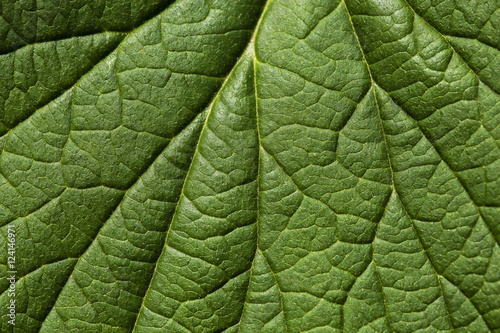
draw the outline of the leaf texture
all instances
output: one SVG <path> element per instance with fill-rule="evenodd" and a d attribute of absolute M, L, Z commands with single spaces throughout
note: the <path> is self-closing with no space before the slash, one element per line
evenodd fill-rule
<path fill-rule="evenodd" d="M 8 324 L 9 280 L 0 279 L 1 332 L 500 332 L 500 5 L 497 1 L 337 0 L 218 0 L 22 1 L 4 0 L 0 2 L 0 216 L 2 243 L 7 244 L 8 227 L 16 229 L 16 326 Z M 0 273 L 8 276 L 7 251 L 0 252 Z"/>

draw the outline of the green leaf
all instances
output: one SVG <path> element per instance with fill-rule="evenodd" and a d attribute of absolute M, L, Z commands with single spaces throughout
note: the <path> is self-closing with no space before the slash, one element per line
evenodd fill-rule
<path fill-rule="evenodd" d="M 0 219 L 2 246 L 0 253 L 0 332 L 500 332 L 500 5 L 499 1 L 337 0 L 212 0 L 26 1 L 0 0 Z M 9 267 L 7 246 L 15 229 L 15 265 Z M 10 300 L 15 300 L 15 326 L 8 322 Z M 9 292 L 11 271 L 16 271 L 15 297 Z"/>

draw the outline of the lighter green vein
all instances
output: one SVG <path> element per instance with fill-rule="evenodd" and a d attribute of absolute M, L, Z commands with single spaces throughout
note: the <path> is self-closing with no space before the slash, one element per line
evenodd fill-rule
<path fill-rule="evenodd" d="M 19 283 L 19 281 L 26 279 L 28 276 L 36 272 L 41 269 L 43 269 L 48 266 L 56 264 L 63 262 L 67 260 L 75 260 L 79 258 L 68 257 L 68 258 L 53 260 L 55 261 L 48 262 L 41 265 L 21 276 L 16 276 L 16 283 Z M 9 289 L 7 289 L 0 293 L 0 297 L 4 295 L 8 290 Z"/>
<path fill-rule="evenodd" d="M 384 138 L 385 149 L 387 156 L 389 164 L 391 175 L 392 186 L 395 193 L 397 194 L 397 192 L 393 176 L 394 174 L 388 150 L 388 145 L 385 132 L 383 127 L 382 120 L 380 113 L 380 110 L 376 96 L 374 90 L 373 92 L 376 104 L 378 115 L 380 121 L 382 133 Z M 344 1 L 345 8 L 356 39 L 359 48 L 362 54 L 368 70 L 372 84 L 372 91 L 375 84 L 375 82 L 371 72 L 371 70 L 367 61 L 362 47 L 355 29 L 354 25 L 352 21 L 351 14 L 348 9 Z M 448 313 L 448 320 L 453 330 L 455 330 L 451 320 L 450 313 L 445 303 L 445 307 Z M 427 259 L 431 265 L 437 277 L 438 276 L 437 272 L 434 267 L 427 253 L 426 254 Z M 418 233 L 417 234 L 421 246 L 425 249 Z M 440 292 L 442 297 L 444 298 L 444 293 L 442 288 L 440 288 Z M 403 204 L 402 204 L 405 214 L 409 217 L 409 216 Z M 412 226 L 415 232 L 416 232 L 415 228 L 412 222 Z M 383 293 L 383 285 L 381 285 L 382 291 Z M 380 275 L 378 275 L 379 279 L 380 281 Z M 410 217 L 410 221 L 414 221 L 411 219 Z M 374 261 L 372 256 L 373 263 Z"/>
<path fill-rule="evenodd" d="M 80 261 L 83 257 L 86 252 L 90 249 L 92 244 L 97 241 L 97 236 L 98 238 L 100 232 L 107 222 L 114 214 L 125 198 L 128 194 L 142 178 L 142 177 L 154 164 L 154 163 L 163 153 L 170 145 L 173 139 L 182 133 L 185 128 L 186 128 L 204 114 L 204 112 L 202 112 L 183 128 L 174 136 L 172 138 L 168 143 L 162 150 L 155 159 L 150 165 L 150 167 L 145 170 L 136 180 L 130 187 L 127 191 L 125 191 L 121 198 L 115 207 L 111 211 L 108 218 L 106 218 L 97 232 L 94 240 L 90 242 L 88 246 L 84 249 L 78 258 L 78 260 L 73 269 L 71 273 L 69 274 L 68 279 L 73 275 L 73 271 L 78 268 L 77 267 Z M 57 299 L 59 299 L 60 293 L 51 308 L 51 312 L 57 302 Z M 62 293 L 64 286 L 61 290 Z M 66 286 L 67 280 L 65 284 Z"/>
<path fill-rule="evenodd" d="M 26 118 L 22 119 L 15 124 L 10 128 L 5 125 L 9 130 L 1 135 L 0 138 L 1 138 L 9 134 L 13 130 L 31 118 L 35 114 L 42 109 L 47 106 L 55 100 L 71 90 L 96 67 L 104 61 L 109 57 L 112 56 L 113 52 L 120 46 L 123 41 L 118 43 L 115 47 L 107 51 L 102 58 L 98 61 L 86 71 L 72 84 L 68 87 L 59 92 L 56 96 L 53 97 L 45 103 L 40 106 L 36 107 Z"/>
<path fill-rule="evenodd" d="M 445 35 L 433 25 L 420 15 L 417 12 L 408 2 L 407 0 L 403 0 L 407 6 L 411 9 L 414 14 L 419 17 L 431 27 L 435 31 L 440 35 L 441 35 L 446 43 L 450 48 L 463 62 L 476 77 L 476 78 L 497 95 L 498 93 L 491 85 L 483 80 L 478 72 L 469 64 L 455 48 L 450 42 L 447 38 L 447 35 Z M 481 119 L 481 125 L 486 131 L 493 139 L 498 147 L 500 148 L 500 144 L 495 139 L 489 130 L 486 128 Z M 483 43 L 483 44 L 493 48 L 493 47 L 487 44 Z M 455 38 L 461 38 L 460 36 Z M 449 36 L 452 37 L 454 36 Z"/>
<path fill-rule="evenodd" d="M 6 135 L 11 131 L 27 120 L 31 118 L 35 113 L 49 104 L 56 99 L 61 96 L 65 93 L 71 90 L 90 72 L 107 58 L 116 50 L 120 47 L 127 38 L 127 36 L 133 33 L 137 29 L 146 24 L 160 15 L 171 5 L 176 2 L 173 1 L 167 5 L 167 6 L 151 17 L 145 20 L 139 24 L 135 27 L 128 31 L 121 32 L 115 31 L 107 31 L 97 32 L 93 34 L 79 36 L 75 36 L 67 38 L 63 38 L 56 40 L 52 40 L 55 42 L 69 39 L 79 37 L 83 37 L 90 36 L 107 33 L 109 32 L 118 34 L 121 33 L 125 34 L 124 38 L 111 49 L 98 61 L 80 76 L 80 78 L 74 83 L 44 104 L 38 107 L 25 118 L 19 121 L 6 132 L 0 135 L 0 139 Z M 23 47 L 39 43 L 47 43 L 52 41 L 47 41 L 45 42 L 40 42 L 32 43 L 27 45 L 23 45 Z M 4 19 L 9 25 L 11 24 Z M 12 51 L 11 53 L 16 51 Z"/>
<path fill-rule="evenodd" d="M 246 50 L 245 50 L 225 78 L 223 83 L 213 98 L 209 103 L 208 107 L 206 108 L 207 112 L 196 146 L 193 153 L 193 159 L 199 152 L 199 148 L 200 140 L 207 129 L 208 129 L 207 124 L 208 120 L 213 109 L 214 104 L 219 98 L 220 94 L 225 87 L 229 79 L 232 75 L 234 71 L 245 56 Z M 138 320 L 140 316 L 141 312 L 144 307 L 144 303 L 149 293 L 152 283 L 154 279 L 154 275 L 156 271 L 161 258 L 165 255 L 165 250 L 169 247 L 168 243 L 169 237 L 177 216 L 179 214 L 178 211 L 179 204 L 177 204 L 174 212 L 172 216 L 172 221 L 166 235 L 164 245 L 161 253 L 159 257 L 153 270 L 153 276 L 150 280 L 146 293 L 144 297 L 135 321 L 132 331 L 133 333 L 135 331 L 138 324 Z M 193 163 L 191 162 L 188 170 L 184 179 L 180 196 L 178 202 L 180 202 L 183 197 L 187 198 L 185 194 L 185 187 L 192 173 L 192 169 Z M 152 311 L 151 309 L 148 310 Z"/>
<path fill-rule="evenodd" d="M 97 31 L 92 33 L 86 34 L 76 35 L 64 37 L 43 41 L 34 42 L 25 44 L 18 48 L 5 52 L 0 52 L 0 56 L 8 55 L 9 54 L 20 51 L 28 47 L 33 46 L 41 45 L 51 43 L 55 43 L 63 41 L 67 41 L 72 39 L 89 37 L 101 34 L 112 33 L 117 34 L 121 34 L 125 35 L 131 31 L 120 31 L 108 30 L 104 30 L 102 31 Z"/>

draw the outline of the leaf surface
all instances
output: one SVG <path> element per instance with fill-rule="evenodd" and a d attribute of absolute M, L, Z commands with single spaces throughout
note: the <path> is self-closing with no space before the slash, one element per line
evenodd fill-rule
<path fill-rule="evenodd" d="M 10 225 L 16 229 L 16 326 L 7 323 L 9 280 L 0 279 L 1 332 L 500 332 L 500 4 L 494 1 L 338 0 L 223 0 L 22 2 L 0 1 L 0 222 L 4 244 Z M 0 253 L 0 273 L 7 276 L 7 252 Z"/>

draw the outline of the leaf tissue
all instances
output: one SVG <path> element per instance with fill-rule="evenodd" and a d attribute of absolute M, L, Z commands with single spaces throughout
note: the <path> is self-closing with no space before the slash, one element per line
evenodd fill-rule
<path fill-rule="evenodd" d="M 493 0 L 75 0 L 0 0 L 0 299 L 0 332 L 137 332 L 219 332 L 230 333 L 275 332 L 500 332 L 500 1 Z"/>

